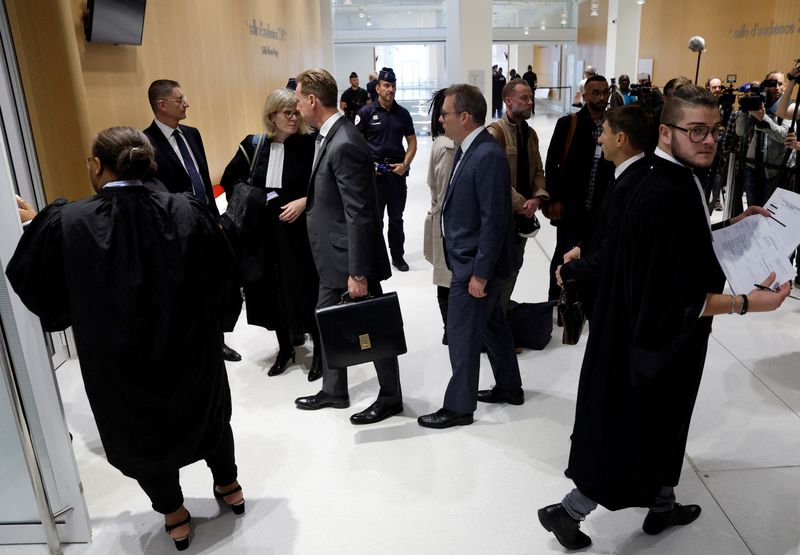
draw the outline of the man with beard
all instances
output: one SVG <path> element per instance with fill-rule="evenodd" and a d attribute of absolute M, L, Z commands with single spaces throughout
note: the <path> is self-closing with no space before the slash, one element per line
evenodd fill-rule
<path fill-rule="evenodd" d="M 784 144 L 788 130 L 788 122 L 776 114 L 777 104 L 785 89 L 785 75 L 780 72 L 770 72 L 761 83 L 761 91 L 766 94 L 766 101 L 759 109 L 746 112 L 748 115 L 741 114 L 736 121 L 736 134 L 748 142 L 745 167 L 744 186 L 748 204 L 762 206 L 775 190 L 785 151 Z"/>
<path fill-rule="evenodd" d="M 579 524 L 599 503 L 611 511 L 629 507 L 650 507 L 642 527 L 646 534 L 658 534 L 669 526 L 689 524 L 700 515 L 700 506 L 676 504 L 673 489 L 679 479 L 692 411 L 701 379 L 713 315 L 768 311 L 778 308 L 791 291 L 789 282 L 776 291 L 756 288 L 746 295 L 721 295 L 725 279 L 713 252 L 711 228 L 701 186 L 693 171 L 711 165 L 722 129 L 716 101 L 702 88 L 688 84 L 675 91 L 673 99 L 665 106 L 651 169 L 630 192 L 615 247 L 602 268 L 594 312 L 604 315 L 603 326 L 591 330 L 582 367 L 567 475 L 577 486 L 559 503 L 539 509 L 539 521 L 566 549 L 580 549 L 591 545 L 591 539 L 579 529 Z M 768 215 L 762 208 L 752 207 L 723 226 L 754 214 Z M 681 206 L 681 220 L 677 222 L 668 206 Z M 776 276 L 772 273 L 760 285 L 771 287 Z"/>
<path fill-rule="evenodd" d="M 502 118 L 487 126 L 487 131 L 498 141 L 505 151 L 510 170 L 512 210 L 518 230 L 523 230 L 533 217 L 540 203 L 549 198 L 546 189 L 544 169 L 539 150 L 539 142 L 537 134 L 527 123 L 532 113 L 532 91 L 528 84 L 521 79 L 514 79 L 503 88 L 502 95 L 506 110 Z M 500 303 L 504 313 L 508 311 L 508 305 L 522 264 L 527 239 L 517 235 L 517 262 L 513 273 L 501 282 Z M 479 400 L 483 400 L 479 392 Z"/>
<path fill-rule="evenodd" d="M 551 261 L 548 300 L 558 300 L 561 290 L 555 280 L 555 269 L 562 263 L 564 254 L 582 241 L 587 224 L 603 197 L 606 186 L 613 175 L 614 165 L 603 157 L 601 148 L 597 143 L 603 129 L 603 118 L 610 95 L 609 85 L 604 76 L 592 75 L 587 79 L 583 96 L 585 104 L 578 113 L 562 117 L 557 121 L 546 158 L 546 187 L 550 198 L 543 209 L 545 215 L 557 229 L 555 250 Z"/>

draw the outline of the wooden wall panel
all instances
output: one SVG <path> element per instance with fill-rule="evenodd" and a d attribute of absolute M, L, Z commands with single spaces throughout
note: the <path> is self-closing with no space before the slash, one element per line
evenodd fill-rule
<path fill-rule="evenodd" d="M 319 0 L 150 0 L 147 5 L 142 46 L 132 46 L 86 43 L 81 22 L 86 0 L 47 0 L 48 4 L 65 6 L 60 9 L 44 10 L 38 1 L 7 0 L 14 34 L 48 198 L 61 195 L 74 199 L 90 194 L 83 168 L 71 178 L 72 187 L 58 185 L 62 166 L 70 166 L 75 154 L 53 144 L 54 135 L 76 147 L 84 159 L 92 137 L 100 129 L 114 125 L 149 126 L 153 116 L 147 100 L 147 86 L 158 77 L 178 80 L 191 103 L 185 123 L 201 129 L 213 181 L 217 182 L 243 135 L 261 130 L 261 110 L 268 91 L 285 85 L 288 77 L 320 62 L 321 58 Z M 275 31 L 285 30 L 282 39 L 250 35 L 250 23 Z M 278 56 L 262 54 L 262 48 L 277 51 Z"/>
<path fill-rule="evenodd" d="M 654 82 L 661 85 L 671 78 L 682 74 L 694 80 L 697 60 L 697 54 L 689 50 L 687 45 L 690 37 L 700 35 L 706 39 L 707 52 L 702 55 L 699 79 L 703 85 L 707 78 L 714 75 L 724 78 L 728 74 L 737 74 L 739 84 L 762 79 L 767 72 L 776 69 L 786 71 L 794 58 L 800 57 L 800 2 L 796 0 L 731 0 L 711 2 L 696 2 L 692 0 L 670 0 L 669 2 L 649 1 L 642 6 L 639 58 L 654 58 Z M 770 32 L 759 36 L 758 29 L 771 27 Z M 755 25 L 756 36 L 751 35 Z"/>
<path fill-rule="evenodd" d="M 590 1 L 579 4 L 577 43 L 575 54 L 575 60 L 584 60 L 584 65 L 593 65 L 601 75 L 605 73 L 608 9 L 608 0 L 599 0 L 599 16 L 590 16 Z"/>

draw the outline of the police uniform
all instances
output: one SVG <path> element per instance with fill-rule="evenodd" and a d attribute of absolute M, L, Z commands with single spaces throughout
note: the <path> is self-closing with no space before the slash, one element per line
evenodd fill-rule
<path fill-rule="evenodd" d="M 394 164 L 404 162 L 406 152 L 402 142 L 404 138 L 415 133 L 410 112 L 394 101 L 389 111 L 382 107 L 377 98 L 374 103 L 363 106 L 356 117 L 355 123 L 366 139 L 374 161 L 378 164 Z M 384 210 L 388 211 L 389 218 L 388 239 L 392 261 L 402 261 L 404 253 L 403 213 L 406 203 L 407 194 L 406 175 L 398 175 L 389 170 L 382 172 L 379 168 L 376 178 L 378 206 L 382 226 Z M 391 69 L 383 68 L 378 80 L 394 82 L 396 77 Z"/>
<path fill-rule="evenodd" d="M 357 114 L 360 109 L 369 102 L 369 99 L 367 91 L 360 87 L 353 89 L 351 85 L 341 94 L 340 102 L 345 103 L 345 116 L 352 122 L 354 121 Z M 350 75 L 350 79 L 356 78 L 359 76 L 353 71 Z"/>

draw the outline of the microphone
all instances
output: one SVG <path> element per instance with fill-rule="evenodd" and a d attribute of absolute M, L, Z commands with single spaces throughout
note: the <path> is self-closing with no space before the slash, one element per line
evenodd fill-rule
<path fill-rule="evenodd" d="M 695 52 L 704 52 L 706 48 L 704 38 L 700 36 L 694 36 L 689 39 L 688 46 L 689 49 Z"/>

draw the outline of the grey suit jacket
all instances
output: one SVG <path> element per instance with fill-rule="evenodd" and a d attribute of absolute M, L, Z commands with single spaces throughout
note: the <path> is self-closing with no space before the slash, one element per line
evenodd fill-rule
<path fill-rule="evenodd" d="M 391 276 L 388 256 L 378 221 L 374 167 L 368 146 L 362 135 L 351 122 L 341 117 L 332 127 L 324 141 L 311 174 L 307 199 L 306 214 L 309 240 L 321 283 L 324 287 L 346 289 L 348 275 L 366 275 L 374 279 L 383 280 Z"/>

